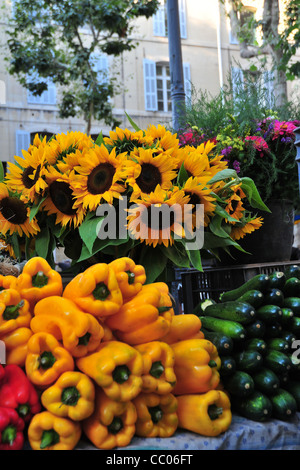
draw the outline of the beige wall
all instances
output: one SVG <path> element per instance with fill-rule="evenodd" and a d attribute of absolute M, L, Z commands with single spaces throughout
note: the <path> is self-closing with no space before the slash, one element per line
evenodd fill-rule
<path fill-rule="evenodd" d="M 218 0 L 186 0 L 187 28 L 187 38 L 182 40 L 182 50 L 183 62 L 190 63 L 191 81 L 196 90 L 206 90 L 215 95 L 220 89 L 220 82 L 225 81 L 230 69 L 230 63 L 234 57 L 243 65 L 247 61 L 242 61 L 239 56 L 239 47 L 229 43 L 229 22 L 222 11 L 220 27 L 221 52 L 218 56 L 217 30 L 219 22 Z M 121 127 L 131 127 L 125 115 L 125 110 L 143 129 L 151 124 L 167 124 L 171 122 L 171 113 L 145 111 L 144 94 L 143 59 L 147 58 L 157 61 L 169 62 L 168 40 L 164 37 L 157 37 L 153 35 L 153 19 L 148 20 L 142 19 L 137 20 L 135 36 L 139 43 L 138 47 L 130 52 L 125 53 L 122 58 L 116 61 L 115 66 L 117 81 L 125 89 L 113 101 L 115 113 L 122 121 Z M 1 145 L 0 160 L 5 161 L 12 161 L 16 151 L 15 136 L 16 130 L 22 130 L 30 132 L 49 132 L 56 133 L 77 130 L 85 131 L 85 124 L 82 118 L 59 120 L 56 106 L 48 105 L 31 105 L 27 103 L 27 91 L 20 86 L 15 79 L 6 73 L 4 58 L 6 49 L 2 49 L 0 60 L 0 133 Z M 93 122 L 91 134 L 97 134 L 101 131 L 107 135 L 110 129 L 97 122 Z M 5 41 L 3 34 L 5 23 L 2 16 L 0 28 L 0 42 Z M 257 3 L 260 8 L 263 0 L 244 2 L 250 4 Z M 289 89 L 296 86 L 296 82 L 289 85 Z M 220 70 L 223 70 L 220 78 Z"/>

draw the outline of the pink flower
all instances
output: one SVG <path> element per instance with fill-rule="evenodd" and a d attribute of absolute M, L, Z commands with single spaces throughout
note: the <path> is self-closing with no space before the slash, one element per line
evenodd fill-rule
<path fill-rule="evenodd" d="M 279 122 L 281 121 L 275 121 L 274 124 L 272 141 L 280 137 L 278 136 L 292 137 L 295 129 L 296 129 L 296 126 L 290 121 L 285 121 Z"/>
<path fill-rule="evenodd" d="M 254 147 L 259 153 L 261 158 L 262 157 L 264 156 L 264 152 L 268 152 L 269 148 L 267 143 L 262 137 L 256 136 L 246 136 L 245 139 L 247 141 L 252 141 Z"/>

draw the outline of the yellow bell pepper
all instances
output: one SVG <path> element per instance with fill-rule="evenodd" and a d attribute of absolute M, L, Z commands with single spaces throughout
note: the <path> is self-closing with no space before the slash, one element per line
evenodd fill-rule
<path fill-rule="evenodd" d="M 177 398 L 172 394 L 159 395 L 154 393 L 140 393 L 133 401 L 137 411 L 136 432 L 137 435 L 143 437 L 170 437 L 174 434 L 178 427 L 177 404 Z"/>
<path fill-rule="evenodd" d="M 98 386 L 102 387 L 107 396 L 112 399 L 118 401 L 128 401 L 133 399 L 136 395 L 140 393 L 142 386 L 142 378 L 141 378 L 143 363 L 141 355 L 136 349 L 125 343 L 117 341 L 108 341 L 110 342 L 101 343 L 97 350 L 89 355 L 77 359 L 76 364 L 79 370 L 80 370 L 94 380 Z"/>
<path fill-rule="evenodd" d="M 94 412 L 95 386 L 91 379 L 83 373 L 76 371 L 67 371 L 60 376 L 55 383 L 44 391 L 41 396 L 41 402 L 46 409 L 54 415 L 68 418 L 74 421 L 81 421 L 89 417 Z"/>
<path fill-rule="evenodd" d="M 171 347 L 167 344 L 160 341 L 154 341 L 135 346 L 135 347 L 143 357 L 143 367 L 142 378 L 143 382 L 142 387 L 142 392 L 147 393 L 151 392 L 152 393 L 163 394 L 170 393 L 174 388 L 176 381 L 176 377 L 174 371 L 174 355 Z"/>
<path fill-rule="evenodd" d="M 62 341 L 64 347 L 71 353 L 73 357 L 81 357 L 95 350 L 98 346 L 104 334 L 103 329 L 99 322 L 94 316 L 84 312 L 78 308 L 76 304 L 69 299 L 57 296 L 52 296 L 43 299 L 36 304 L 34 311 L 34 316 L 30 324 L 31 329 L 35 333 L 44 331 L 52 334 L 57 340 Z"/>
<path fill-rule="evenodd" d="M 63 292 L 63 297 L 73 300 L 79 308 L 88 313 L 100 317 L 106 317 L 115 314 L 119 309 L 123 302 L 123 297 L 116 278 L 116 275 L 112 267 L 104 263 L 98 263 L 91 266 L 81 273 L 76 276 L 68 283 Z"/>
<path fill-rule="evenodd" d="M 196 315 L 192 314 L 181 314 L 179 315 L 174 315 L 172 318 L 169 331 L 165 336 L 161 338 L 161 341 L 171 344 L 178 342 L 182 340 L 194 338 L 197 335 L 199 335 L 199 339 L 204 339 L 204 334 L 200 331 L 201 325 L 201 320 Z"/>
<path fill-rule="evenodd" d="M 31 382 L 40 388 L 44 388 L 53 384 L 63 372 L 74 370 L 74 361 L 71 355 L 57 340 L 53 335 L 45 332 L 41 332 L 32 335 L 28 342 L 28 347 L 25 365 L 26 374 Z"/>
<path fill-rule="evenodd" d="M 32 316 L 29 310 L 29 304 L 27 300 L 22 299 L 18 291 L 14 289 L 10 288 L 4 290 L 0 292 L 0 339 L 5 335 L 10 332 L 18 328 L 29 327 Z"/>
<path fill-rule="evenodd" d="M 47 411 L 44 411 L 33 416 L 28 428 L 28 439 L 32 450 L 73 450 L 79 441 L 81 436 L 81 424 L 66 418 L 59 417 Z"/>
<path fill-rule="evenodd" d="M 232 420 L 231 405 L 227 394 L 219 390 L 211 390 L 203 394 L 182 395 L 177 397 L 178 407 L 178 427 L 204 436 L 215 437 L 228 430 Z"/>
<path fill-rule="evenodd" d="M 198 393 L 204 393 L 217 387 L 220 381 L 220 375 L 218 371 L 221 365 L 221 361 L 217 349 L 213 343 L 204 339 L 191 339 L 178 342 L 171 345 L 175 357 L 174 368 L 177 381 L 173 391 L 175 395 Z"/>
<path fill-rule="evenodd" d="M 16 287 L 17 278 L 15 276 L 11 275 L 0 275 L 0 291 L 5 290 L 3 289 L 8 289 L 12 288 L 15 289 Z"/>
<path fill-rule="evenodd" d="M 30 304 L 31 309 L 33 309 L 36 302 L 46 297 L 54 295 L 61 295 L 63 290 L 62 279 L 60 273 L 53 269 L 46 260 L 40 257 L 32 257 L 25 265 L 21 274 L 17 277 L 16 288 L 20 293 L 22 298 L 26 299 Z"/>
<path fill-rule="evenodd" d="M 122 257 L 115 260 L 108 265 L 113 268 L 114 272 L 115 272 L 117 281 L 123 296 L 123 301 L 126 301 L 130 298 L 135 296 L 141 290 L 142 286 L 146 281 L 146 275 L 144 267 L 140 265 L 136 265 L 134 261 L 130 258 L 126 257 Z"/>
<path fill-rule="evenodd" d="M 169 330 L 172 316 L 170 312 L 172 308 L 171 304 L 165 305 L 161 305 L 161 294 L 158 288 L 151 285 L 147 285 L 142 287 L 141 291 L 134 297 L 127 302 L 123 304 L 118 313 L 107 318 L 106 323 L 112 329 L 114 334 L 119 340 L 132 345 L 140 344 L 159 339 L 166 335 Z"/>
<path fill-rule="evenodd" d="M 30 328 L 21 327 L 16 329 L 1 337 L 1 340 L 5 343 L 6 353 L 6 364 L 15 364 L 21 367 L 24 367 L 27 355 L 28 349 L 28 342 L 32 335 L 33 334 Z"/>
<path fill-rule="evenodd" d="M 131 441 L 135 433 L 135 424 L 137 417 L 136 409 L 132 402 L 133 401 L 119 402 L 111 399 L 104 393 L 102 389 L 96 388 L 96 394 L 95 411 L 90 417 L 82 422 L 82 427 L 83 431 L 89 440 L 98 448 L 108 450 L 117 447 L 126 447 Z"/>

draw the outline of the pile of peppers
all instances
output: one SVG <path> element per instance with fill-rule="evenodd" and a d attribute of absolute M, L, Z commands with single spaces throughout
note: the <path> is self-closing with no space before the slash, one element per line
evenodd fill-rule
<path fill-rule="evenodd" d="M 203 336 L 200 319 L 194 314 L 175 315 L 173 299 L 166 284 L 162 282 L 146 283 L 145 269 L 126 256 L 109 263 L 100 263 L 90 266 L 64 286 L 61 275 L 42 258 L 34 257 L 29 260 L 18 277 L 0 275 L 0 339 L 6 346 L 6 364 L 0 368 L 0 449 L 22 449 L 26 441 L 32 450 L 73 450 L 83 435 L 98 449 L 110 449 L 128 446 L 134 436 L 147 437 L 170 437 L 179 429 L 185 429 L 204 436 L 216 436 L 228 430 L 232 419 L 230 401 L 221 384 L 219 372 L 221 361 L 215 346 Z"/>

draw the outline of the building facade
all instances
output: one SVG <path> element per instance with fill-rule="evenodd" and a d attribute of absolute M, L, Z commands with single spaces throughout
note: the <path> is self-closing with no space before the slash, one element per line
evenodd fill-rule
<path fill-rule="evenodd" d="M 100 55 L 94 58 L 94 65 L 99 72 L 99 80 L 103 79 L 103 71 L 116 76 L 122 90 L 113 100 L 114 113 L 122 123 L 121 126 L 130 128 L 125 112 L 142 128 L 155 124 L 170 125 L 172 118 L 171 107 L 168 32 L 166 8 L 166 0 L 161 0 L 161 5 L 157 13 L 148 20 L 140 18 L 136 23 L 134 39 L 138 40 L 138 46 L 131 51 L 123 54 L 119 59 L 112 61 L 111 58 Z M 248 61 L 240 59 L 238 42 L 232 33 L 229 20 L 218 0 L 179 0 L 180 30 L 185 91 L 187 100 L 191 95 L 191 90 L 206 90 L 213 95 L 218 93 L 230 74 L 233 78 L 242 74 L 242 69 L 247 68 Z M 14 155 L 21 155 L 21 149 L 27 149 L 36 133 L 50 135 L 70 131 L 85 131 L 85 123 L 81 118 L 59 119 L 58 111 L 59 90 L 50 81 L 47 91 L 38 97 L 34 97 L 11 76 L 7 72 L 4 58 L 7 54 L 5 43 L 6 16 L 12 14 L 13 6 L 11 0 L 5 0 L 5 9 L 1 21 L 0 92 L 0 128 L 1 150 L 0 159 L 4 162 L 13 161 Z M 262 0 L 245 2 L 245 14 L 262 15 Z M 96 137 L 101 130 L 104 135 L 108 135 L 110 128 L 100 122 L 92 122 L 91 135 Z M 295 82 L 289 84 L 290 90 L 299 85 Z M 88 28 L 83 34 L 89 35 Z"/>

